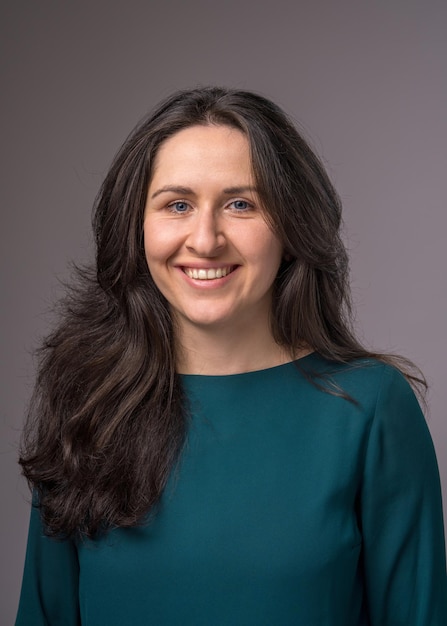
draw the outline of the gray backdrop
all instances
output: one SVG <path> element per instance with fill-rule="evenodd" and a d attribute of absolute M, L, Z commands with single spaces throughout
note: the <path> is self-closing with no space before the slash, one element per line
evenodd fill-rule
<path fill-rule="evenodd" d="M 445 0 L 307 1 L 185 1 L 117 2 L 102 0 L 60 2 L 41 0 L 3 4 L 0 15 L 2 55 L 2 264 L 2 372 L 0 472 L 1 482 L 1 624 L 11 624 L 16 608 L 23 564 L 28 518 L 28 494 L 16 464 L 17 441 L 33 378 L 32 348 L 52 322 L 48 310 L 60 291 L 57 279 L 66 277 L 69 260 L 84 261 L 91 253 L 90 214 L 93 198 L 115 151 L 138 119 L 158 100 L 177 88 L 214 83 L 256 90 L 276 100 L 302 124 L 328 168 L 345 204 L 346 237 L 352 256 L 353 291 L 358 310 L 358 330 L 369 345 L 403 353 L 421 365 L 431 383 L 429 424 L 436 447 L 445 494 L 447 487 L 447 386 L 445 374 L 447 303 L 445 249 L 447 227 L 446 204 L 446 114 L 447 4 Z"/>

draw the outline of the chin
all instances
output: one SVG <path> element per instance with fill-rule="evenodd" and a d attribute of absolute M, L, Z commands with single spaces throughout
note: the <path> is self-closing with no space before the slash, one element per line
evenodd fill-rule
<path fill-rule="evenodd" d="M 236 324 L 233 313 L 227 312 L 216 312 L 208 311 L 205 315 L 203 311 L 196 313 L 191 312 L 185 315 L 185 312 L 175 315 L 181 325 L 198 327 L 196 328 L 210 329 L 214 328 L 219 329 L 226 327 L 230 328 L 235 326 Z"/>

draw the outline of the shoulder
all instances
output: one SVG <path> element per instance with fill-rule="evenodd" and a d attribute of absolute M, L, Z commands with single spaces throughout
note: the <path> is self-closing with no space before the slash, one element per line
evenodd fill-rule
<path fill-rule="evenodd" d="M 373 358 L 364 358 L 345 363 L 340 363 L 329 361 L 316 354 L 313 359 L 304 364 L 303 371 L 309 375 L 326 393 L 344 396 L 344 399 L 356 405 L 364 412 L 368 413 L 372 417 L 376 414 L 397 407 L 404 408 L 412 412 L 421 413 L 420 407 L 414 392 L 406 377 L 397 367 Z"/>
<path fill-rule="evenodd" d="M 376 386 L 381 383 L 383 378 L 395 378 L 406 382 L 405 377 L 398 368 L 386 362 L 373 357 L 367 358 L 360 358 L 345 362 L 330 361 L 317 353 L 313 353 L 307 363 L 303 358 L 303 369 L 310 372 L 314 372 L 319 375 L 332 377 L 349 381 L 368 383 Z M 301 361 L 297 361 L 296 364 L 301 364 Z"/>

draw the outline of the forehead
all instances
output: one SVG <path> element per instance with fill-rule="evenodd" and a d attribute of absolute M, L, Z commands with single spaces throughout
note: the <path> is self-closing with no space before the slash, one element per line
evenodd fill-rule
<path fill-rule="evenodd" d="M 240 176 L 252 177 L 252 168 L 249 143 L 243 132 L 227 125 L 198 125 L 189 127 L 178 132 L 162 143 L 155 157 L 152 172 L 152 178 L 195 171 L 204 173 L 222 173 L 234 174 L 239 172 Z"/>

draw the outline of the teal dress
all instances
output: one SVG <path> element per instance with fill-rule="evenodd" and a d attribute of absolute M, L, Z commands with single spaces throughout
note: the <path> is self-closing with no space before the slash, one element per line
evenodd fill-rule
<path fill-rule="evenodd" d="M 43 535 L 38 509 L 32 509 L 27 552 L 17 626 L 362 626 L 447 626 L 447 589 L 440 484 L 432 441 L 415 396 L 400 372 L 374 361 L 352 366 L 330 364 L 314 353 L 294 363 L 234 376 L 182 376 L 191 409 L 191 420 L 186 445 L 178 468 L 173 472 L 156 514 L 139 528 L 117 529 L 95 541 L 56 541 Z M 309 381 L 308 373 L 330 373 L 332 382 L 351 396 L 353 401 L 322 390 Z"/>

